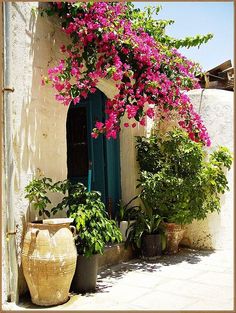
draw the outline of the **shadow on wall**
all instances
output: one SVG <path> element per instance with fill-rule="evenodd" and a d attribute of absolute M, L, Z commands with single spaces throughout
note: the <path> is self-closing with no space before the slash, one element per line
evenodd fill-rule
<path fill-rule="evenodd" d="M 67 175 L 66 154 L 66 118 L 68 108 L 57 102 L 54 97 L 54 91 L 51 86 L 41 86 L 41 77 L 47 75 L 48 68 L 53 66 L 60 57 L 59 48 L 67 38 L 63 38 L 63 34 L 52 18 L 38 16 L 31 16 L 29 31 L 31 37 L 30 54 L 30 58 L 32 58 L 32 78 L 31 89 L 28 90 L 28 94 L 24 99 L 21 115 L 20 138 L 22 139 L 21 146 L 22 153 L 17 168 L 22 170 L 23 172 L 28 173 L 33 177 L 41 175 L 52 178 L 54 181 L 66 179 Z M 59 201 L 61 197 L 55 196 L 51 198 L 55 202 Z M 30 215 L 30 219 L 35 218 Z"/>

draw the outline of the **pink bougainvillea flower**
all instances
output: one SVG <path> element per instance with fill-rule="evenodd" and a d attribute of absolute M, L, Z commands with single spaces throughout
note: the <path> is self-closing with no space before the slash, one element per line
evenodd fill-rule
<path fill-rule="evenodd" d="M 103 129 L 104 125 L 104 123 L 97 121 L 95 125 L 98 130 L 101 131 Z"/>
<path fill-rule="evenodd" d="M 145 126 L 146 125 L 146 121 L 145 118 L 142 118 L 139 123 L 141 124 L 139 125 Z"/>
<path fill-rule="evenodd" d="M 115 83 L 118 91 L 113 99 L 107 99 L 105 105 L 106 119 L 104 123 L 97 121 L 91 137 L 96 138 L 104 132 L 107 138 L 116 138 L 119 131 L 122 118 L 126 112 L 129 120 L 137 121 L 130 124 L 134 128 L 138 122 L 141 126 L 146 126 L 146 116 L 153 120 L 164 115 L 167 119 L 174 110 L 178 118 L 179 126 L 186 130 L 192 140 L 199 141 L 208 146 L 211 144 L 207 131 L 200 117 L 195 111 L 186 92 L 191 89 L 200 88 L 198 80 L 194 75 L 196 71 L 196 65 L 181 54 L 177 49 L 168 47 L 159 43 L 141 28 L 137 30 L 126 15 L 128 8 L 126 2 L 106 2 L 80 3 L 78 11 L 76 4 L 65 2 L 51 3 L 52 10 L 62 16 L 62 20 L 66 20 L 62 28 L 65 33 L 73 39 L 73 44 L 61 46 L 61 51 L 64 57 L 56 66 L 48 70 L 49 79 L 57 92 L 56 99 L 66 105 L 77 102 L 80 97 L 87 98 L 89 92 L 94 93 L 100 78 L 112 79 Z M 129 123 L 124 123 L 124 127 L 128 127 Z"/>
<path fill-rule="evenodd" d="M 79 72 L 79 70 L 74 67 L 71 69 L 71 74 L 73 75 L 77 75 Z"/>
<path fill-rule="evenodd" d="M 148 108 L 146 113 L 148 117 L 152 119 L 153 118 L 155 114 L 154 113 L 154 109 L 150 108 Z"/>
<path fill-rule="evenodd" d="M 59 101 L 64 101 L 64 97 L 61 95 L 57 95 L 59 94 L 55 95 L 56 100 Z"/>
<path fill-rule="evenodd" d="M 56 90 L 60 92 L 61 91 L 64 89 L 64 84 L 56 83 L 55 82 L 54 86 Z"/>
<path fill-rule="evenodd" d="M 80 102 L 80 97 L 78 96 L 74 98 L 73 101 L 73 102 L 75 105 Z"/>
<path fill-rule="evenodd" d="M 95 139 L 98 138 L 99 134 L 94 132 L 92 132 L 91 135 L 91 137 Z"/>

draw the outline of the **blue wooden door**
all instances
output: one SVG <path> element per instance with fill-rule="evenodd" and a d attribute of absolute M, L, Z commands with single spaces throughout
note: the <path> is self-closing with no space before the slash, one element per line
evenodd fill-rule
<path fill-rule="evenodd" d="M 96 139 L 91 137 L 91 133 L 97 120 L 103 122 L 105 118 L 104 113 L 105 95 L 98 90 L 94 94 L 90 94 L 87 99 L 75 105 L 71 104 L 68 111 L 67 122 L 67 156 L 68 178 L 73 182 L 83 182 L 87 187 L 88 181 L 88 171 L 90 161 L 92 166 L 92 184 L 91 189 L 96 190 L 101 192 L 103 202 L 105 203 L 112 216 L 114 217 L 117 205 L 120 198 L 120 157 L 119 140 L 107 139 L 101 135 Z"/>

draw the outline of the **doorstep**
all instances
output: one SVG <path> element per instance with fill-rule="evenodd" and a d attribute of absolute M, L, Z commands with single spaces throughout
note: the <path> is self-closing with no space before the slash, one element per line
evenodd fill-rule
<path fill-rule="evenodd" d="M 104 254 L 100 255 L 98 255 L 98 266 L 99 270 L 105 267 L 118 264 L 122 262 L 125 262 L 130 260 L 136 257 L 135 253 L 131 247 L 132 246 L 128 246 L 126 249 L 124 243 L 120 243 L 118 244 L 113 244 L 107 245 L 104 251 Z"/>

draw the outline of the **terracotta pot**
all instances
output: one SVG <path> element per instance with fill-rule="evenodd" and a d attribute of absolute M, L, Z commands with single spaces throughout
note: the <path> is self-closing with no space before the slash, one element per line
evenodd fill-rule
<path fill-rule="evenodd" d="M 164 224 L 166 231 L 167 239 L 167 243 L 165 253 L 168 254 L 174 254 L 178 252 L 179 248 L 178 249 L 179 245 L 180 242 L 183 238 L 185 230 L 185 227 L 179 224 L 171 223 L 164 223 Z"/>
<path fill-rule="evenodd" d="M 23 242 L 22 261 L 23 272 L 30 291 L 32 303 L 42 306 L 49 306 L 61 304 L 67 301 L 69 297 L 69 290 L 76 266 L 77 253 L 74 241 L 69 224 L 46 224 L 28 223 L 27 231 Z"/>

